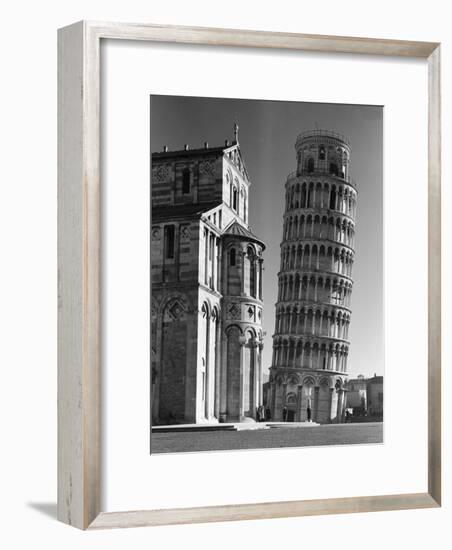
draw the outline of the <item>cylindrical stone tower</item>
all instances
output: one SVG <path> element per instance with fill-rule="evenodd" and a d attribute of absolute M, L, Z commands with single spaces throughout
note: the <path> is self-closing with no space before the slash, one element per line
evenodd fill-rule
<path fill-rule="evenodd" d="M 296 140 L 297 170 L 289 175 L 285 186 L 286 194 L 277 301 L 272 363 L 270 370 L 270 406 L 273 420 L 300 421 L 312 420 L 320 423 L 339 422 L 343 421 L 346 399 L 343 384 L 347 375 L 347 361 L 349 349 L 348 333 L 351 313 L 350 300 L 353 283 L 352 279 L 357 191 L 355 183 L 349 178 L 350 145 L 344 137 L 334 132 L 317 130 L 301 133 Z"/>

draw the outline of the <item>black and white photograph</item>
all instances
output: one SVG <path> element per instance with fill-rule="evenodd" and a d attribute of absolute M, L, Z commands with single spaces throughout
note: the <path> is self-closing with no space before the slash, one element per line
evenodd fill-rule
<path fill-rule="evenodd" d="M 450 383 L 452 346 L 452 186 L 441 184 L 452 172 L 452 65 L 452 37 L 448 2 L 406 3 L 381 0 L 374 6 L 356 1 L 255 3 L 234 0 L 218 5 L 203 0 L 113 3 L 102 0 L 24 2 L 4 4 L 2 114 L 4 141 L 2 164 L 2 306 L 2 519 L 1 548 L 60 550 L 168 550 L 224 550 L 292 545 L 313 550 L 385 549 L 443 550 L 452 536 L 452 475 L 446 475 L 452 447 Z"/>
<path fill-rule="evenodd" d="M 162 453 L 383 443 L 384 332 L 383 321 L 383 106 L 152 95 L 150 112 L 152 217 L 151 222 L 151 453 Z"/>

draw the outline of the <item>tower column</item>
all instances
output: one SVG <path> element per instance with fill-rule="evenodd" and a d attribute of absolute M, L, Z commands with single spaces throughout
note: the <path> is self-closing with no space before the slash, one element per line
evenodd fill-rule
<path fill-rule="evenodd" d="M 287 391 L 287 382 L 284 382 L 282 385 L 283 390 L 282 395 L 282 410 L 286 407 Z M 285 419 L 283 418 L 282 418 L 283 420 Z"/>
<path fill-rule="evenodd" d="M 333 395 L 335 390 L 334 386 L 333 388 L 330 388 L 329 405 L 329 422 L 331 422 L 333 418 Z"/>
<path fill-rule="evenodd" d="M 276 391 L 277 387 L 275 378 L 273 381 L 271 385 L 272 394 L 271 395 L 271 412 L 272 420 L 275 420 L 276 414 Z"/>
<path fill-rule="evenodd" d="M 300 422 L 302 421 L 302 391 L 303 387 L 300 383 L 297 387 L 297 421 Z"/>
<path fill-rule="evenodd" d="M 342 414 L 343 404 L 344 392 L 343 388 L 342 388 L 338 390 L 337 410 L 336 417 L 336 422 L 341 424 L 342 420 Z"/>
<path fill-rule="evenodd" d="M 319 393 L 320 389 L 319 386 L 315 386 L 314 391 L 314 405 L 313 418 L 314 422 L 317 422 L 318 417 L 319 399 Z"/>

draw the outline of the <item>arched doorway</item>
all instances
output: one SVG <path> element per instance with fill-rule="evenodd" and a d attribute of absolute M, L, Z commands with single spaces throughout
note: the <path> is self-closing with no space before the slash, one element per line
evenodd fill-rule
<path fill-rule="evenodd" d="M 159 408 L 158 415 L 160 424 L 173 424 L 183 422 L 185 413 L 185 381 L 187 326 L 187 319 L 186 306 L 183 300 L 178 298 L 174 298 L 167 303 L 163 311 L 162 324 L 162 343 L 159 390 Z"/>

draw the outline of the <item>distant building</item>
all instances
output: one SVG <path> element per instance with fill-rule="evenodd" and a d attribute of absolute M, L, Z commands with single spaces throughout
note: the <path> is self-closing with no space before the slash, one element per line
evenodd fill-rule
<path fill-rule="evenodd" d="M 377 376 L 375 373 L 374 377 L 369 379 L 367 385 L 367 394 L 368 409 L 369 415 L 374 416 L 383 416 L 383 376 Z"/>
<path fill-rule="evenodd" d="M 364 414 L 367 410 L 367 379 L 365 379 L 363 375 L 360 375 L 356 378 L 350 379 L 346 382 L 344 387 L 347 391 L 347 408 L 352 408 L 356 414 L 357 413 Z"/>
<path fill-rule="evenodd" d="M 250 182 L 238 140 L 238 129 L 236 125 L 234 142 L 210 149 L 207 142 L 203 148 L 191 150 L 186 146 L 181 150 L 156 152 L 152 154 L 152 248 L 152 412 L 153 424 L 241 421 L 256 418 L 256 409 L 262 402 L 262 282 L 264 244 L 248 227 Z"/>
<path fill-rule="evenodd" d="M 377 376 L 376 374 L 370 378 L 366 378 L 360 374 L 357 378 L 349 379 L 344 386 L 347 392 L 347 408 L 353 409 L 354 416 L 360 416 L 364 415 L 378 418 L 383 416 L 383 376 Z"/>

